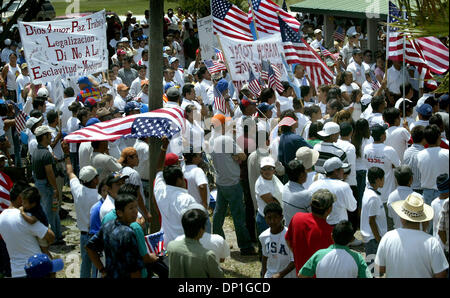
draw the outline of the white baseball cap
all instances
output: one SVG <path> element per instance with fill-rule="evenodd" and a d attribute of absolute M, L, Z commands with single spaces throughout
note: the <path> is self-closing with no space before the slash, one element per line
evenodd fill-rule
<path fill-rule="evenodd" d="M 89 182 L 93 180 L 98 174 L 97 170 L 94 167 L 90 166 L 86 166 L 82 168 L 79 173 L 79 179 L 83 181 L 84 182 Z"/>
<path fill-rule="evenodd" d="M 43 116 L 39 117 L 41 118 L 30 117 L 26 122 L 26 126 L 29 130 L 30 129 L 37 123 L 43 119 Z"/>
<path fill-rule="evenodd" d="M 125 37 L 121 38 L 122 39 L 118 42 L 129 42 L 128 38 L 126 37 Z"/>
<path fill-rule="evenodd" d="M 4 43 L 6 46 L 10 46 L 11 44 L 11 40 L 9 39 L 5 39 Z"/>
<path fill-rule="evenodd" d="M 34 133 L 36 137 L 41 136 L 39 135 L 43 135 L 47 133 L 52 133 L 52 131 L 49 126 L 45 125 L 44 125 L 37 127 Z"/>
<path fill-rule="evenodd" d="M 268 157 L 263 157 L 260 162 L 260 168 L 262 168 L 266 166 L 270 166 L 275 168 L 275 163 L 274 159 L 270 156 L 266 156 Z"/>
<path fill-rule="evenodd" d="M 38 96 L 48 97 L 49 95 L 49 91 L 44 87 L 42 87 L 38 90 L 37 95 Z"/>
<path fill-rule="evenodd" d="M 340 127 L 337 123 L 333 122 L 327 122 L 323 127 L 323 129 L 317 133 L 321 136 L 324 137 L 326 137 L 340 132 Z"/>
<path fill-rule="evenodd" d="M 335 170 L 342 168 L 344 168 L 344 169 L 349 167 L 349 164 L 345 163 L 344 163 L 337 157 L 333 157 L 327 160 L 326 160 L 323 166 L 323 167 L 326 172 L 327 173 L 331 173 Z"/>
<path fill-rule="evenodd" d="M 400 109 L 400 106 L 403 101 L 405 101 L 411 103 L 412 103 L 412 101 L 406 98 L 400 98 L 396 101 L 395 106 L 395 108 Z"/>
<path fill-rule="evenodd" d="M 316 29 L 315 31 L 314 29 L 314 34 L 318 34 L 323 32 L 322 31 L 321 29 Z"/>

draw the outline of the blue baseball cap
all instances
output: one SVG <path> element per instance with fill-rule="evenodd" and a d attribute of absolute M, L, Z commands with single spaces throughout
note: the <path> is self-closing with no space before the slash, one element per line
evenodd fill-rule
<path fill-rule="evenodd" d="M 45 277 L 49 274 L 62 270 L 64 267 L 64 263 L 62 259 L 57 259 L 51 260 L 48 255 L 44 254 L 37 254 L 29 258 L 24 268 L 28 278 L 41 278 Z"/>
<path fill-rule="evenodd" d="M 78 79 L 77 84 L 86 84 L 90 86 L 92 85 L 88 78 L 89 77 L 84 76 L 82 77 L 81 77 Z"/>
<path fill-rule="evenodd" d="M 129 101 L 131 102 L 127 102 L 124 109 L 125 113 L 127 113 L 134 110 L 140 110 L 141 108 L 141 104 L 135 101 Z"/>
<path fill-rule="evenodd" d="M 260 112 L 265 113 L 268 111 L 273 109 L 275 105 L 274 104 L 270 105 L 266 102 L 264 102 L 260 104 L 257 107 L 257 108 Z"/>
<path fill-rule="evenodd" d="M 447 174 L 440 174 L 436 179 L 436 183 L 439 193 L 448 193 L 449 191 L 449 175 Z"/>
<path fill-rule="evenodd" d="M 166 83 L 164 87 L 164 92 L 166 93 L 167 90 L 172 87 L 175 87 L 175 84 L 172 82 L 168 82 L 170 83 Z"/>
<path fill-rule="evenodd" d="M 216 86 L 217 90 L 221 93 L 226 90 L 228 89 L 228 84 L 227 80 L 226 80 L 222 78 L 223 79 L 220 79 Z"/>
<path fill-rule="evenodd" d="M 432 114 L 432 109 L 431 105 L 427 104 L 422 104 L 420 107 L 416 108 L 416 111 L 420 114 L 424 116 L 431 116 Z"/>
<path fill-rule="evenodd" d="M 90 118 L 86 123 L 86 127 L 100 122 L 101 121 L 97 118 Z"/>

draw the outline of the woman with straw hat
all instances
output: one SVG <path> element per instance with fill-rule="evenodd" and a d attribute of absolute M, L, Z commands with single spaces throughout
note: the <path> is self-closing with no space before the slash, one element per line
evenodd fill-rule
<path fill-rule="evenodd" d="M 447 270 L 449 266 L 439 241 L 434 237 L 423 231 L 422 223 L 428 223 L 433 219 L 434 213 L 432 207 L 424 203 L 423 197 L 416 193 L 412 193 L 404 200 L 392 203 L 392 207 L 401 219 L 403 227 L 395 230 L 390 231 L 383 236 L 379 245 L 375 260 L 380 275 L 385 273 L 387 278 L 445 278 L 447 275 Z"/>

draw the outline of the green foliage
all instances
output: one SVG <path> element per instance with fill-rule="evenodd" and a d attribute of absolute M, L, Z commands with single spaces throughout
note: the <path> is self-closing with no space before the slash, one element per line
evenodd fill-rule
<path fill-rule="evenodd" d="M 197 12 L 200 18 L 201 17 L 207 16 L 211 14 L 210 1 L 211 0 L 181 0 L 180 2 L 179 0 L 180 7 L 184 10 L 186 10 L 192 12 Z M 245 12 L 249 11 L 248 10 L 248 5 L 247 0 L 227 0 L 230 2 L 236 5 L 242 10 Z"/>

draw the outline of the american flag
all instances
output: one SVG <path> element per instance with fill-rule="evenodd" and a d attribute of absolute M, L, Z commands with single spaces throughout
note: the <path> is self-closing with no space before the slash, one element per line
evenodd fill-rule
<path fill-rule="evenodd" d="M 232 4 L 225 0 L 211 0 L 211 8 L 213 19 L 213 24 L 214 34 L 218 34 L 237 39 L 248 41 L 254 41 L 253 36 L 250 29 L 250 23 L 248 19 L 248 15 L 243 12 L 236 6 Z"/>
<path fill-rule="evenodd" d="M 333 37 L 334 39 L 343 41 L 345 39 L 344 30 L 341 26 L 338 26 L 336 30 L 333 34 Z"/>
<path fill-rule="evenodd" d="M 251 0 L 251 4 L 252 8 L 255 18 L 255 22 L 257 30 L 267 34 L 271 34 L 280 32 L 280 26 L 279 28 L 278 18 L 280 17 L 296 32 L 298 32 L 300 27 L 300 22 L 292 16 L 281 8 L 276 4 L 270 0 Z"/>
<path fill-rule="evenodd" d="M 108 121 L 98 123 L 78 130 L 66 136 L 64 140 L 69 143 L 76 143 L 98 141 L 114 141 L 124 136 L 132 133 L 132 127 L 136 118 L 163 119 L 168 119 L 183 132 L 185 126 L 184 111 L 180 108 L 163 108 L 152 111 L 146 113 L 131 115 L 125 117 L 113 119 Z M 148 128 L 153 129 L 152 124 L 150 124 Z"/>
<path fill-rule="evenodd" d="M 19 110 L 15 117 L 16 131 L 19 133 L 23 131 L 26 127 L 26 119 L 27 115 L 22 111 Z"/>
<path fill-rule="evenodd" d="M 334 74 L 320 58 L 316 52 L 300 37 L 298 33 L 294 31 L 279 17 L 280 29 L 286 60 L 288 64 L 294 64 L 301 63 L 304 67 L 309 77 L 316 87 L 323 84 L 331 84 L 333 81 Z"/>
<path fill-rule="evenodd" d="M 216 57 L 218 61 L 224 61 L 225 63 L 225 59 L 222 51 L 216 48 L 214 48 L 215 54 L 216 52 Z"/>
<path fill-rule="evenodd" d="M 269 68 L 268 77 L 268 84 L 269 88 L 271 88 L 277 91 L 280 95 L 284 90 L 283 86 L 281 82 L 281 73 L 277 67 L 273 64 L 271 64 Z"/>
<path fill-rule="evenodd" d="M 322 54 L 324 57 L 331 56 L 332 56 L 333 60 L 334 58 L 334 56 L 325 48 L 321 45 L 320 44 L 320 49 Z"/>
<path fill-rule="evenodd" d="M 227 112 L 226 104 L 225 99 L 222 94 L 222 93 L 219 92 L 216 86 L 214 86 L 214 103 L 215 109 L 220 111 L 224 114 L 228 113 Z"/>
<path fill-rule="evenodd" d="M 371 83 L 371 85 L 374 91 L 378 90 L 381 86 L 376 77 L 373 71 L 370 71 Z"/>
<path fill-rule="evenodd" d="M 152 137 L 161 138 L 165 136 L 171 139 L 173 135 L 178 134 L 176 133 L 180 132 L 180 127 L 176 125 L 170 120 L 166 118 L 160 118 L 140 117 L 135 119 L 132 125 L 131 133 L 123 136 L 123 138 L 141 138 Z"/>
<path fill-rule="evenodd" d="M 225 70 L 227 70 L 225 65 L 224 64 L 217 61 L 209 60 L 204 60 L 205 65 L 210 73 L 211 74 L 212 74 Z"/>
<path fill-rule="evenodd" d="M 9 207 L 11 203 L 10 200 L 10 191 L 13 187 L 13 183 L 9 176 L 0 172 L 0 213 Z"/>
<path fill-rule="evenodd" d="M 250 91 L 255 97 L 259 97 L 261 93 L 261 87 L 259 82 L 254 75 L 252 70 L 250 70 L 248 85 Z"/>
<path fill-rule="evenodd" d="M 162 231 L 148 235 L 145 236 L 145 242 L 149 253 L 153 253 L 159 256 L 165 255 L 164 242 L 164 233 L 165 232 Z"/>
<path fill-rule="evenodd" d="M 283 10 L 287 12 L 288 12 L 288 8 L 287 4 L 285 0 L 283 0 L 282 7 Z"/>
<path fill-rule="evenodd" d="M 271 64 L 267 61 L 262 60 L 261 65 L 261 75 L 260 79 L 262 80 L 261 84 L 264 85 L 265 85 L 265 82 L 268 81 L 268 76 L 270 65 Z"/>

